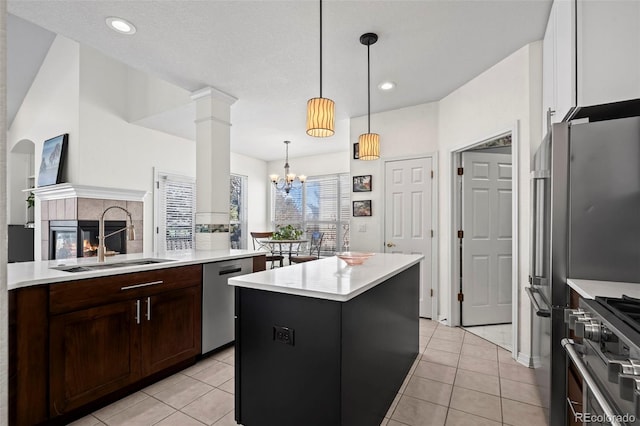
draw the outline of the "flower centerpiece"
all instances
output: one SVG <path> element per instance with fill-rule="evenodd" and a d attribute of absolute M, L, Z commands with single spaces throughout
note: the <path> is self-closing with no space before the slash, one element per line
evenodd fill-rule
<path fill-rule="evenodd" d="M 300 239 L 303 233 L 302 230 L 290 224 L 286 225 L 278 226 L 276 231 L 273 236 L 273 240 L 295 240 Z"/>

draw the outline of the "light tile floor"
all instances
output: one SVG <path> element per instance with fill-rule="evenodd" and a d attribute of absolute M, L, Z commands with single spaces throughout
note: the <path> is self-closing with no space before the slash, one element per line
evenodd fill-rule
<path fill-rule="evenodd" d="M 497 345 L 509 351 L 512 351 L 512 323 L 507 324 L 502 324 L 478 326 L 464 327 L 465 331 L 471 333 Z"/>
<path fill-rule="evenodd" d="M 519 364 L 511 358 L 511 353 L 460 328 L 451 328 L 429 320 L 421 319 L 419 354 L 390 408 L 381 426 L 426 425 L 525 425 L 544 425 L 545 421 L 532 370 Z M 234 425 L 234 348 L 228 348 L 180 372 L 74 422 L 73 426 L 116 425 L 144 425 L 177 426 L 203 425 L 228 426 Z"/>

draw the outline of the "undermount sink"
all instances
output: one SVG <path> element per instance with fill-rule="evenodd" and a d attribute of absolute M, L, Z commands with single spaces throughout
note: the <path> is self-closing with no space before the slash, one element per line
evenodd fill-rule
<path fill-rule="evenodd" d="M 62 265 L 50 268 L 66 272 L 84 272 L 116 268 L 161 263 L 172 261 L 170 259 L 148 258 L 143 259 L 139 259 L 124 261 L 109 263 L 99 263 L 76 265 Z"/>

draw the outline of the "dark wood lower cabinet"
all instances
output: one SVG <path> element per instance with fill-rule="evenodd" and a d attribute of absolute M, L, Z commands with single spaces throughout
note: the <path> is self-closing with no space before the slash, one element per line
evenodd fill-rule
<path fill-rule="evenodd" d="M 50 415 L 54 417 L 64 414 L 134 382 L 141 377 L 139 341 L 140 331 L 135 319 L 136 310 L 134 301 L 126 301 L 55 316 L 50 320 Z"/>
<path fill-rule="evenodd" d="M 202 265 L 182 267 L 97 278 L 12 290 L 9 298 L 10 306 L 10 419 L 12 425 L 65 424 L 106 402 L 125 395 L 196 361 L 201 352 Z"/>
<path fill-rule="evenodd" d="M 165 369 L 181 361 L 199 355 L 201 351 L 201 286 L 196 286 L 188 288 L 162 293 L 151 296 L 143 300 L 142 331 L 142 369 L 145 376 Z"/>

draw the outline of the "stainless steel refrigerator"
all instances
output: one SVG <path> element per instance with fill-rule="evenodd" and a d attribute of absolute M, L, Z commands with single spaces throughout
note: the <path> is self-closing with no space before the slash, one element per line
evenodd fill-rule
<path fill-rule="evenodd" d="M 572 121 L 554 124 L 535 155 L 531 175 L 531 234 L 530 285 L 526 290 L 531 301 L 533 314 L 532 337 L 533 356 L 537 380 L 547 403 L 549 425 L 567 425 L 567 359 L 560 340 L 569 335 L 564 320 L 564 310 L 569 306 L 569 288 L 566 284 L 567 278 L 577 278 L 610 281 L 640 282 L 640 116 L 639 100 L 622 103 L 599 106 L 575 111 Z"/>

